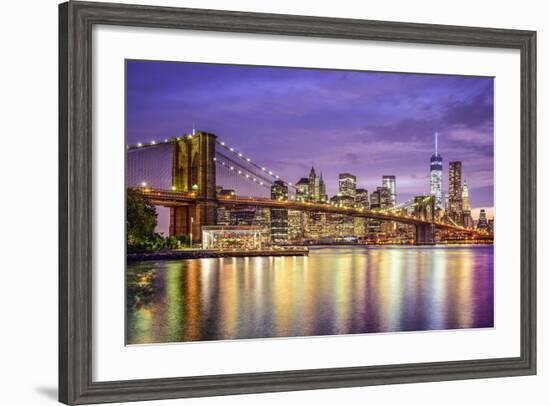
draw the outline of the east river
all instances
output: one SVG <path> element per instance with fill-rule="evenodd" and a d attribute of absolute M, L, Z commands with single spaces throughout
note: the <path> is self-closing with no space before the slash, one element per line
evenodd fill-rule
<path fill-rule="evenodd" d="M 256 257 L 130 262 L 127 269 L 127 344 L 302 336 L 493 327 L 493 246 L 377 247 L 336 247 L 311 248 L 308 257 Z"/>

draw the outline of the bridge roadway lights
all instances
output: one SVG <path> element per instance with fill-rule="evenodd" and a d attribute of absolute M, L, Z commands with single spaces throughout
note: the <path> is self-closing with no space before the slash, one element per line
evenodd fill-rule
<path fill-rule="evenodd" d="M 415 227 L 415 245 L 435 245 L 435 224 L 416 224 Z"/>

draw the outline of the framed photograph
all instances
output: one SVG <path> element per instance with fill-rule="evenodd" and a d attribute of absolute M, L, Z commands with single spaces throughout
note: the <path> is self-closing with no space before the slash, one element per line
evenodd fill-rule
<path fill-rule="evenodd" d="M 527 31 L 68 1 L 59 7 L 60 270 L 59 400 L 67 405 L 525 375 L 536 374 L 536 32 Z"/>

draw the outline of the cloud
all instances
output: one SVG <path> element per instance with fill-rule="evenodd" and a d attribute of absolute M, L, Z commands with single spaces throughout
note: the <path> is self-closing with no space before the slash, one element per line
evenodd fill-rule
<path fill-rule="evenodd" d="M 311 164 L 324 174 L 330 194 L 336 192 L 338 172 L 348 171 L 357 175 L 360 186 L 371 190 L 380 185 L 382 174 L 397 175 L 398 193 L 411 194 L 425 193 L 428 184 L 429 158 L 433 151 L 433 135 L 436 130 L 441 134 L 439 148 L 444 160 L 444 184 L 449 160 L 462 160 L 464 176 L 476 192 L 471 200 L 492 205 L 492 192 L 493 162 L 493 83 L 491 78 L 444 75 L 425 75 L 282 68 L 249 67 L 226 65 L 145 62 L 132 62 L 127 65 L 127 131 L 129 144 L 181 134 L 190 130 L 193 123 L 200 129 L 215 133 L 219 138 L 259 163 L 277 170 L 290 182 L 308 174 Z"/>

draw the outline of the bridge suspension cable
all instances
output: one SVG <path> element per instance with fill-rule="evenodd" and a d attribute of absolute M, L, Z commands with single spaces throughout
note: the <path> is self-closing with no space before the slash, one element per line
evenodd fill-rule
<path fill-rule="evenodd" d="M 280 176 L 264 166 L 257 163 L 234 148 L 229 146 L 223 141 L 217 139 L 216 143 L 226 151 L 243 161 L 243 163 L 252 167 L 260 172 L 264 176 L 260 176 L 259 174 L 247 169 L 248 172 L 255 177 L 271 184 L 276 180 L 281 180 L 288 187 L 295 191 L 296 189 L 295 185 L 291 182 L 286 181 L 280 178 Z M 167 144 L 170 144 L 183 139 L 185 137 L 192 137 L 192 135 L 186 135 L 182 136 L 167 138 L 159 140 L 152 140 L 148 142 L 139 142 L 134 145 L 127 145 L 127 152 L 134 152 L 152 148 Z M 218 150 L 217 153 L 223 155 L 228 160 L 230 159 L 227 155 Z M 273 180 L 268 181 L 266 177 L 271 177 Z M 233 159 L 234 166 L 236 166 Z M 245 169 L 242 165 L 241 168 Z"/>
<path fill-rule="evenodd" d="M 294 190 L 297 188 L 291 183 L 293 182 L 288 182 L 281 179 L 279 175 L 275 174 L 272 170 L 269 169 L 264 166 L 260 165 L 253 161 L 250 157 L 246 157 L 245 155 L 238 151 L 234 148 L 229 146 L 223 141 L 217 139 L 216 143 L 229 152 L 256 169 L 275 179 L 275 180 L 279 180 L 283 181 L 286 185 Z"/>
<path fill-rule="evenodd" d="M 243 166 L 239 165 L 239 163 L 223 154 L 217 153 L 218 156 L 214 158 L 217 164 L 230 170 L 250 181 L 258 184 L 267 188 L 268 188 L 272 185 L 273 181 L 255 173 L 247 169 Z"/>

